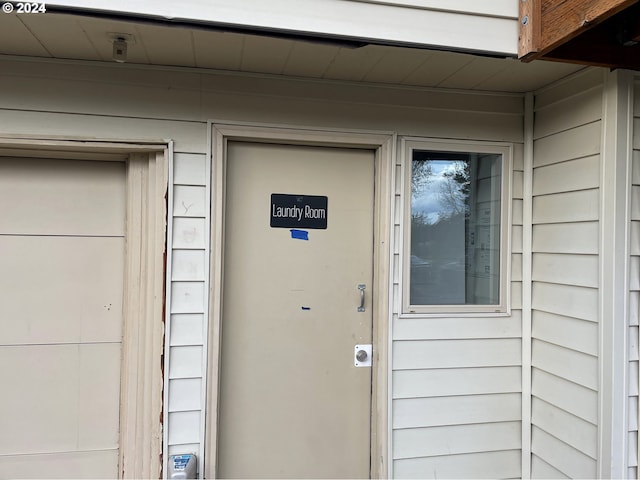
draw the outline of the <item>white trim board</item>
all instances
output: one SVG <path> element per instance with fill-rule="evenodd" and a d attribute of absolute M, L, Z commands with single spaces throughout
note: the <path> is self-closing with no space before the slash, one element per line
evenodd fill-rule
<path fill-rule="evenodd" d="M 259 0 L 243 0 L 232 2 L 217 0 L 206 2 L 191 0 L 180 2 L 141 0 L 114 0 L 107 5 L 99 0 L 67 0 L 46 4 L 50 10 L 101 13 L 107 15 L 117 13 L 150 18 L 169 23 L 190 23 L 219 28 L 243 29 L 271 34 L 281 33 L 323 39 L 353 40 L 392 45 L 433 46 L 444 49 L 495 53 L 511 56 L 517 55 L 518 35 L 518 21 L 511 6 L 503 2 L 500 9 L 479 9 L 474 2 L 431 2 L 418 5 L 414 1 L 403 4 L 399 2 L 367 2 L 347 0 L 280 0 L 276 3 Z"/>
<path fill-rule="evenodd" d="M 600 279 L 599 302 L 600 306 L 599 385 L 599 418 L 598 473 L 600 478 L 624 478 L 627 473 L 627 378 L 628 360 L 627 323 L 629 304 L 629 275 L 630 185 L 632 158 L 633 91 L 632 72 L 618 70 L 604 75 L 601 177 L 600 224 Z"/>
<path fill-rule="evenodd" d="M 524 148 L 523 211 L 522 294 L 522 446 L 522 480 L 531 479 L 531 466 L 532 404 L 532 273 L 532 246 L 533 230 L 532 226 L 533 208 L 533 191 L 534 131 L 534 97 L 532 93 L 525 95 Z"/>
<path fill-rule="evenodd" d="M 171 319 L 170 308 L 165 308 L 164 319 L 165 324 L 164 347 L 164 375 L 163 382 L 166 387 L 163 390 L 163 403 L 165 407 L 163 410 L 163 425 L 167 426 L 163 428 L 162 437 L 162 466 L 163 478 L 167 478 L 168 464 L 168 432 L 169 380 L 168 375 L 170 364 L 169 365 L 170 356 L 169 356 L 171 336 Z M 167 274 L 165 280 L 165 305 L 171 306 L 171 277 L 173 250 L 171 247 L 173 238 L 173 229 L 172 222 L 167 221 L 167 238 L 166 261 Z M 170 142 L 169 147 L 168 185 L 172 187 L 174 182 L 173 142 Z M 168 188 L 167 195 L 167 218 L 173 218 L 173 188 Z"/>

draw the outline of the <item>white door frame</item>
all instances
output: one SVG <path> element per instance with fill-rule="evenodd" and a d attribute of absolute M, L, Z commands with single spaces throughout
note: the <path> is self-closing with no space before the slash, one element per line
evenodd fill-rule
<path fill-rule="evenodd" d="M 0 156 L 111 161 L 126 162 L 126 234 L 123 315 L 123 331 L 120 404 L 119 478 L 160 478 L 162 470 L 162 454 L 163 375 L 161 359 L 164 347 L 164 304 L 166 233 L 167 211 L 165 198 L 168 184 L 168 159 L 171 149 L 171 143 L 134 143 L 72 139 L 57 140 L 27 137 L 0 137 Z"/>
<path fill-rule="evenodd" d="M 387 477 L 389 465 L 389 368 L 389 363 L 391 275 L 391 241 L 393 228 L 391 217 L 394 175 L 393 163 L 395 143 L 395 134 L 380 132 L 340 131 L 233 123 L 222 123 L 210 122 L 211 130 L 212 182 L 211 247 L 208 348 L 206 431 L 205 440 L 205 478 L 216 478 L 218 425 L 218 406 L 220 379 L 219 364 L 221 349 L 221 334 L 223 280 L 224 228 L 226 163 L 226 145 L 229 140 L 251 141 L 351 148 L 367 148 L 375 151 L 375 179 L 373 285 L 373 349 L 371 443 L 371 478 Z"/>

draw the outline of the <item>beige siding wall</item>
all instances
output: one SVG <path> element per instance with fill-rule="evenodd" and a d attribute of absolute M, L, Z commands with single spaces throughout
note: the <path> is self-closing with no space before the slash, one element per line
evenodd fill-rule
<path fill-rule="evenodd" d="M 516 477 L 520 476 L 521 362 L 522 142 L 523 99 L 519 96 L 374 86 L 216 73 L 201 73 L 109 64 L 97 66 L 2 59 L 0 63 L 0 90 L 12 92 L 0 101 L 0 135 L 114 139 L 122 141 L 173 139 L 175 148 L 169 206 L 172 236 L 168 267 L 170 282 L 168 310 L 170 314 L 166 428 L 169 453 L 191 451 L 202 454 L 207 305 L 209 244 L 208 240 L 210 179 L 207 153 L 208 119 L 231 121 L 384 131 L 413 136 L 515 143 L 513 200 L 512 317 L 448 318 L 399 318 L 402 181 L 402 164 L 396 164 L 396 193 L 394 251 L 393 382 L 393 454 L 395 477 Z"/>
<path fill-rule="evenodd" d="M 638 407 L 639 361 L 638 347 L 639 335 L 638 330 L 640 311 L 640 162 L 640 76 L 637 76 L 634 90 L 633 161 L 632 159 L 631 199 L 632 204 L 630 234 L 630 277 L 629 320 L 628 324 L 629 332 L 629 371 L 628 386 L 629 390 L 628 443 L 628 478 L 637 478 L 638 470 Z"/>
<path fill-rule="evenodd" d="M 593 478 L 597 476 L 596 464 L 598 439 L 598 332 L 600 152 L 602 104 L 602 73 L 594 70 L 560 83 L 537 94 L 535 100 L 534 153 L 533 172 L 532 308 L 532 478 Z"/>
<path fill-rule="evenodd" d="M 394 265 L 394 294 L 392 379 L 393 389 L 393 478 L 513 478 L 521 476 L 521 423 L 522 401 L 521 392 L 522 272 L 523 162 L 523 147 L 520 138 L 514 136 L 512 203 L 511 315 L 499 317 L 484 316 L 472 317 L 402 317 L 400 300 L 401 280 L 400 242 L 396 242 Z M 395 237 L 400 238 L 403 226 L 400 208 L 396 208 Z M 396 205 L 402 205 L 404 194 L 399 180 L 396 187 Z M 458 139 L 465 129 L 452 128 L 446 135 Z M 398 162 L 396 178 L 401 179 L 402 165 Z"/>

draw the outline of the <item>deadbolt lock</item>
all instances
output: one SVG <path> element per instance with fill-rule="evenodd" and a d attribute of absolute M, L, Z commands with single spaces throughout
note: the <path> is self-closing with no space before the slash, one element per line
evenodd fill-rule
<path fill-rule="evenodd" d="M 355 345 L 354 352 L 354 365 L 357 367 L 371 367 L 372 363 L 372 344 L 366 344 L 364 345 Z"/>

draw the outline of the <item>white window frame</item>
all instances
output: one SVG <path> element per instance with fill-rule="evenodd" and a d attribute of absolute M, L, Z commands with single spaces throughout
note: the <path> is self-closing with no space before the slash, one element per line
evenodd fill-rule
<path fill-rule="evenodd" d="M 422 316 L 483 316 L 510 315 L 511 232 L 512 176 L 513 144 L 493 142 L 448 140 L 413 137 L 406 137 L 401 139 L 400 149 L 402 157 L 403 175 L 402 193 L 404 197 L 402 219 L 403 223 L 402 290 L 402 316 L 410 317 L 415 315 Z M 500 261 L 499 302 L 494 305 L 481 304 L 449 305 L 411 305 L 410 299 L 411 222 L 412 158 L 414 150 L 485 153 L 502 155 L 500 230 Z"/>

